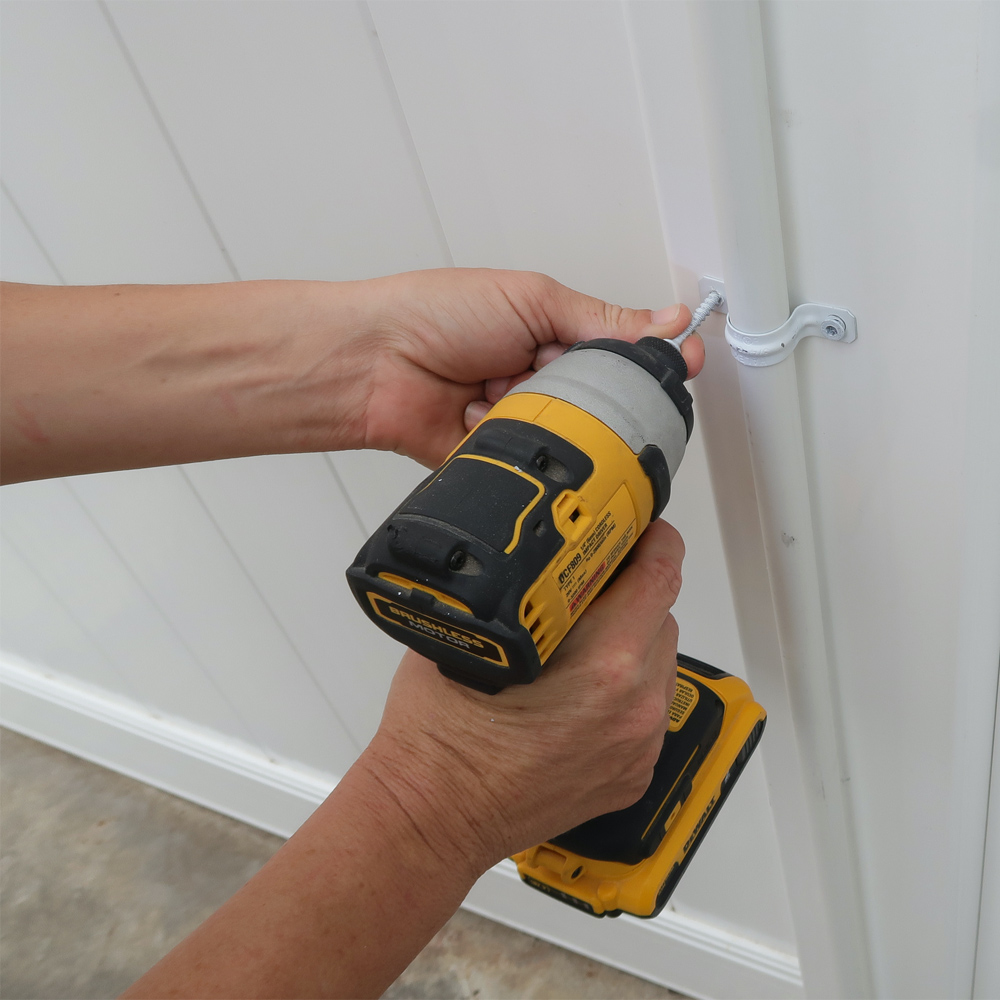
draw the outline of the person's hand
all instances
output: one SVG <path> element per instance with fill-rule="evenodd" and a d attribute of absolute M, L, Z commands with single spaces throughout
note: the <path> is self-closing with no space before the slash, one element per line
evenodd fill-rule
<path fill-rule="evenodd" d="M 580 339 L 677 335 L 690 319 L 685 306 L 657 311 L 623 309 L 574 291 L 545 276 L 528 272 L 446 269 L 349 282 L 248 281 L 209 285 L 56 287 L 3 284 L 4 365 L 1 415 L 4 482 L 251 455 L 371 447 L 403 453 L 435 467 L 506 390 Z M 703 344 L 693 336 L 682 347 L 691 375 L 703 365 Z"/>
<path fill-rule="evenodd" d="M 657 310 L 621 308 L 572 290 L 543 274 L 497 270 L 448 269 L 401 274 L 362 283 L 375 305 L 373 324 L 380 349 L 373 362 L 365 416 L 364 445 L 404 453 L 430 466 L 437 466 L 489 409 L 509 389 L 577 341 L 608 337 L 634 341 L 645 335 L 672 337 L 682 332 L 690 320 L 690 311 L 683 305 Z M 682 350 L 692 378 L 704 363 L 704 345 L 696 335 L 685 340 Z"/>
<path fill-rule="evenodd" d="M 684 548 L 679 533 L 664 521 L 654 521 L 634 548 L 633 558 L 616 582 L 586 610 L 533 684 L 513 686 L 494 696 L 480 694 L 443 677 L 432 663 L 412 652 L 406 653 L 394 679 L 378 733 L 359 762 L 394 792 L 423 838 L 477 859 L 483 869 L 503 857 L 547 840 L 592 817 L 633 804 L 647 788 L 664 739 L 676 678 L 677 625 L 670 611 L 679 591 Z"/>

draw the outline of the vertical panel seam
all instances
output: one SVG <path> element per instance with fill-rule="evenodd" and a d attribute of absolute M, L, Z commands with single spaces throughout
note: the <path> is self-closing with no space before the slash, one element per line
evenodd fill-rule
<path fill-rule="evenodd" d="M 322 453 L 324 460 L 336 483 L 343 495 L 347 505 L 359 529 L 362 542 L 370 532 L 366 526 L 344 482 L 337 469 L 329 452 Z"/>
<path fill-rule="evenodd" d="M 13 196 L 4 181 L 0 180 L 0 189 L 7 198 L 39 251 L 54 273 L 61 284 L 66 285 L 67 283 L 60 270 L 21 208 L 18 202 Z"/>
<path fill-rule="evenodd" d="M 360 753 L 360 748 L 351 731 L 313 672 L 306 658 L 258 585 L 253 575 L 224 531 L 183 466 L 177 466 L 181 476 L 242 572 L 245 578 L 266 609 L 276 627 L 285 640 L 323 701 L 328 707 L 355 751 Z"/>
<path fill-rule="evenodd" d="M 14 552 L 24 563 L 43 589 L 55 603 L 80 630 L 85 637 L 104 660 L 112 672 L 118 677 L 126 696 L 152 714 L 154 708 L 144 699 L 136 695 L 128 677 L 121 669 L 116 661 L 115 657 L 111 656 L 103 644 L 86 624 L 80 620 L 67 603 L 58 593 L 45 576 L 36 566 L 33 560 L 29 559 L 26 553 L 10 536 L 7 532 L 3 531 L 1 535 Z"/>
<path fill-rule="evenodd" d="M 640 70 L 640 61 L 634 34 L 634 27 L 627 0 L 620 0 L 619 4 L 622 16 L 631 65 L 633 84 L 638 107 L 647 157 L 647 164 L 657 210 L 662 242 L 669 269 L 672 258 L 666 224 L 666 215 L 655 167 L 656 159 L 652 141 L 652 133 L 644 87 Z"/>
<path fill-rule="evenodd" d="M 68 482 L 63 481 L 65 486 L 74 500 L 129 576 L 163 622 L 202 673 L 211 687 L 217 692 L 224 705 L 229 709 L 235 719 L 242 728 L 242 737 L 264 749 L 268 744 L 256 735 L 253 729 L 236 708 L 198 655 L 190 646 L 180 631 L 162 608 L 123 554 L 113 542 L 89 507 Z"/>
<path fill-rule="evenodd" d="M 395 81 L 367 0 L 357 0 L 357 7 L 368 34 L 372 50 L 379 68 L 400 134 L 409 156 L 439 247 L 449 267 L 454 267 L 454 260 L 433 194 L 426 175 Z"/>
<path fill-rule="evenodd" d="M 147 106 L 156 126 L 165 142 L 198 209 L 234 280 L 242 280 L 238 270 L 208 209 L 198 190 L 193 178 L 142 76 L 137 64 L 131 54 L 105 0 L 96 0 L 131 74 Z"/>

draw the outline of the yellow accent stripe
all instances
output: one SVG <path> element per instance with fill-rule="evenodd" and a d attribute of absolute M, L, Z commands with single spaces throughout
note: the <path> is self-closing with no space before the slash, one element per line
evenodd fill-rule
<path fill-rule="evenodd" d="M 381 572 L 378 577 L 393 585 L 409 590 L 416 589 L 430 594 L 442 603 L 468 614 L 473 614 L 468 606 L 445 594 L 433 588 L 407 579 L 391 573 Z"/>
<path fill-rule="evenodd" d="M 533 510 L 544 493 L 544 486 L 537 480 L 526 473 L 504 462 L 486 456 L 463 454 L 456 457 L 453 461 L 464 460 L 478 461 L 498 466 L 519 476 L 535 486 L 537 491 L 535 498 L 528 504 L 516 520 L 511 540 L 504 550 L 505 554 L 512 552 L 517 545 L 524 519 Z"/>

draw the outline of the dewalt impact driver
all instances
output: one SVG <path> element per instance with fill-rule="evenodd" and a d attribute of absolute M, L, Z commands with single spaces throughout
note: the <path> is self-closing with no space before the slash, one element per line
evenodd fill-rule
<path fill-rule="evenodd" d="M 646 336 L 635 344 L 607 338 L 578 343 L 503 397 L 437 470 L 413 491 L 367 542 L 346 575 L 363 610 L 382 630 L 435 662 L 448 678 L 492 694 L 513 683 L 530 683 L 582 613 L 611 578 L 647 525 L 663 511 L 693 427 L 692 399 L 684 384 L 688 371 L 678 344 L 712 308 L 707 299 L 686 332 L 672 342 Z M 743 680 L 688 657 L 679 655 L 677 687 L 664 744 L 649 788 L 634 806 L 596 818 L 514 857 L 527 884 L 596 916 L 630 913 L 647 917 L 659 914 L 756 744 L 766 717 Z"/>

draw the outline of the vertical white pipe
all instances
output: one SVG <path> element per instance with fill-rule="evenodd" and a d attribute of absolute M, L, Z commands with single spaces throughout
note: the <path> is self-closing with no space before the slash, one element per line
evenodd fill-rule
<path fill-rule="evenodd" d="M 872 979 L 852 813 L 845 784 L 849 779 L 840 742 L 839 701 L 827 640 L 812 517 L 794 355 L 773 366 L 740 368 L 740 382 L 769 576 L 774 603 L 782 662 L 792 711 L 823 895 L 816 903 L 825 910 L 832 941 L 837 993 L 846 997 L 872 997 Z M 760 334 L 780 327 L 789 316 L 789 308 L 759 8 L 756 2 L 722 0 L 689 5 L 705 109 L 712 187 L 716 206 L 730 320 L 741 331 Z"/>

